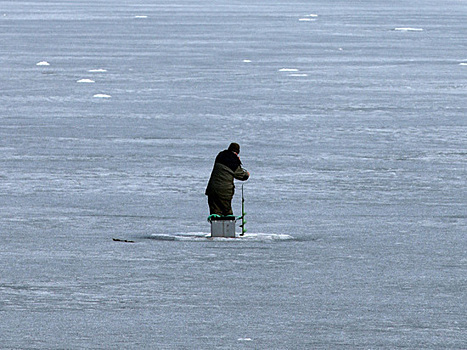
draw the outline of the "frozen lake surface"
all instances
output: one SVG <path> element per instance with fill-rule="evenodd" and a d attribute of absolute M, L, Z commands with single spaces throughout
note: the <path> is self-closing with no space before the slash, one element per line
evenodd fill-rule
<path fill-rule="evenodd" d="M 190 1 L 186 0 L 0 1 L 0 239 L 0 349 L 467 349 L 466 161 L 467 157 L 467 5 L 465 1 L 359 1 Z M 204 191 L 216 154 L 233 141 L 242 144 L 241 159 L 252 176 L 244 186 L 248 233 L 241 239 L 209 239 L 208 208 Z M 234 197 L 234 213 L 240 215 L 239 194 Z"/>

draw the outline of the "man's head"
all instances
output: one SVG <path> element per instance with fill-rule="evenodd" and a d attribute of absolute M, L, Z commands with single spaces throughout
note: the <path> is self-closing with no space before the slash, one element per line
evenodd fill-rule
<path fill-rule="evenodd" d="M 228 150 L 238 154 L 240 153 L 240 145 L 237 143 L 231 143 L 229 146 Z"/>

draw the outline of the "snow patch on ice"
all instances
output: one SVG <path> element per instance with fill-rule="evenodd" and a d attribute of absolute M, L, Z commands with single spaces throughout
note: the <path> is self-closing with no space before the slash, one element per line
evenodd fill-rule
<path fill-rule="evenodd" d="M 103 94 L 96 94 L 92 97 L 99 98 L 111 98 L 111 95 Z"/>
<path fill-rule="evenodd" d="M 309 14 L 304 16 L 300 18 L 299 17 L 299 21 L 316 21 L 316 20 L 318 16 L 317 14 Z"/>
<path fill-rule="evenodd" d="M 396 31 L 411 32 L 420 32 L 424 30 L 421 28 L 402 27 L 397 28 L 393 29 Z"/>
<path fill-rule="evenodd" d="M 281 72 L 297 72 L 300 70 L 293 68 L 282 68 L 278 70 Z"/>
<path fill-rule="evenodd" d="M 293 240 L 294 238 L 293 236 L 286 234 L 265 233 L 248 233 L 241 237 L 240 238 L 242 239 L 256 241 L 276 241 Z"/>
<path fill-rule="evenodd" d="M 262 233 L 247 233 L 243 236 L 239 236 L 238 232 L 236 238 L 232 238 L 216 237 L 212 238 L 210 233 L 202 232 L 190 232 L 186 233 L 164 234 L 152 234 L 150 237 L 151 239 L 164 241 L 194 241 L 192 242 L 211 240 L 209 241 L 240 242 L 247 241 L 264 242 L 283 241 L 288 240 L 292 240 L 295 238 L 293 236 L 286 234 Z"/>

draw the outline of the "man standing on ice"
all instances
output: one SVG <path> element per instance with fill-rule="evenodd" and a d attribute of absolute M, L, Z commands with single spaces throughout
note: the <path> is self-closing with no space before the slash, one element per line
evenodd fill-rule
<path fill-rule="evenodd" d="M 234 193 L 234 178 L 238 180 L 244 181 L 249 178 L 249 172 L 243 168 L 239 157 L 240 147 L 238 143 L 231 143 L 227 150 L 222 151 L 217 155 L 211 175 L 205 193 L 208 197 L 208 203 L 210 211 L 210 214 L 227 215 L 233 215 L 231 203 Z"/>

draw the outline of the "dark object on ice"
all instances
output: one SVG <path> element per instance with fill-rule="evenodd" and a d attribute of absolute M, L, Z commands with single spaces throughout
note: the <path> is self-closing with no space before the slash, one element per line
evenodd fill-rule
<path fill-rule="evenodd" d="M 113 241 L 120 242 L 131 243 L 135 243 L 135 241 L 122 239 L 113 238 Z"/>

